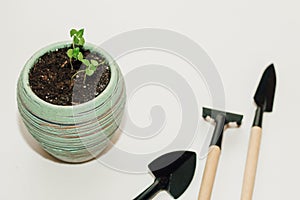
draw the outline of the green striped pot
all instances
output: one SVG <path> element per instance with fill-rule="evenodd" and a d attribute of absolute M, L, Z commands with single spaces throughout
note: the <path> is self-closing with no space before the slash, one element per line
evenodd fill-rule
<path fill-rule="evenodd" d="M 110 140 L 118 128 L 123 114 L 126 96 L 124 81 L 123 77 L 118 66 L 111 56 L 101 49 L 91 44 L 85 44 L 85 48 L 93 52 L 97 52 L 104 56 L 110 64 L 111 76 L 110 81 L 105 90 L 99 96 L 88 102 L 79 105 L 71 106 L 61 106 L 48 103 L 41 99 L 33 93 L 29 85 L 29 72 L 31 68 L 40 57 L 46 53 L 52 51 L 69 46 L 70 42 L 60 42 L 48 46 L 40 50 L 31 57 L 25 65 L 19 77 L 17 88 L 17 99 L 19 112 L 29 132 L 40 144 L 46 151 L 55 157 L 63 161 L 73 163 L 84 162 L 93 159 L 103 151 L 108 145 Z"/>

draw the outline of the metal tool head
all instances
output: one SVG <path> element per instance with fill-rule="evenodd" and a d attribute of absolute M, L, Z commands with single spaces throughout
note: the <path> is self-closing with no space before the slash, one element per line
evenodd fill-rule
<path fill-rule="evenodd" d="M 235 123 L 239 126 L 241 125 L 243 117 L 243 115 L 236 114 L 222 111 L 217 110 L 203 107 L 203 112 L 202 116 L 206 119 L 208 117 L 213 118 L 216 123 L 216 125 L 214 131 L 213 136 L 211 140 L 210 146 L 215 145 L 219 146 L 221 149 L 222 144 L 223 134 L 225 124 L 226 125 L 229 123 Z"/>
<path fill-rule="evenodd" d="M 208 116 L 209 117 L 215 120 L 216 120 L 217 116 L 219 115 L 223 115 L 225 118 L 225 124 L 223 125 L 234 122 L 239 126 L 241 125 L 243 117 L 243 115 L 231 113 L 213 109 L 203 107 L 203 111 L 202 115 L 205 120 Z"/>
<path fill-rule="evenodd" d="M 258 106 L 262 108 L 264 112 L 271 112 L 273 108 L 274 97 L 275 93 L 276 83 L 276 76 L 275 69 L 273 64 L 272 64 L 268 66 L 268 67 L 264 72 L 261 79 L 255 94 L 254 99 L 257 105 Z"/>
<path fill-rule="evenodd" d="M 196 153 L 189 151 L 177 151 L 165 154 L 156 159 L 148 165 L 149 168 L 153 174 L 157 178 L 166 178 L 163 180 L 167 180 L 165 189 L 172 197 L 176 199 L 180 197 L 189 186 L 193 178 L 195 172 L 196 164 Z"/>

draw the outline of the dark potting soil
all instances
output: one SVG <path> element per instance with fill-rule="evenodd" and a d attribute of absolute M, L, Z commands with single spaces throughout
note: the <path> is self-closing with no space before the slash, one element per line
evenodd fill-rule
<path fill-rule="evenodd" d="M 79 61 L 75 61 L 73 58 L 72 64 L 74 68 L 72 69 L 69 58 L 66 53 L 69 48 L 65 47 L 45 54 L 41 56 L 31 69 L 29 75 L 29 84 L 34 93 L 40 98 L 47 102 L 57 105 L 75 105 L 90 101 L 99 95 L 107 86 L 110 80 L 111 73 L 108 61 L 102 56 L 97 53 L 82 49 L 81 50 L 85 58 L 89 60 L 93 59 L 98 61 L 100 64 L 95 72 L 92 76 L 87 76 L 84 81 L 85 74 L 84 72 L 78 73 L 75 77 L 71 77 L 79 70 L 85 69 L 85 66 Z"/>

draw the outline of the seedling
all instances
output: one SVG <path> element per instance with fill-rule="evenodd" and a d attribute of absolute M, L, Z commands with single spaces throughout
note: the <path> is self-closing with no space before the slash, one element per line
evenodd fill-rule
<path fill-rule="evenodd" d="M 86 76 L 92 76 L 96 70 L 99 65 L 98 61 L 92 59 L 90 60 L 86 59 L 83 54 L 80 50 L 80 47 L 83 47 L 85 43 L 85 40 L 83 36 L 84 32 L 84 29 L 76 30 L 77 29 L 72 29 L 70 32 L 70 36 L 71 36 L 73 40 L 72 47 L 71 49 L 68 49 L 67 54 L 70 60 L 70 62 L 72 70 L 73 70 L 72 60 L 74 59 L 80 61 L 81 63 L 87 67 L 83 70 L 80 70 L 75 73 L 72 77 L 72 79 L 78 74 L 82 72 L 86 73 L 85 74 L 84 79 L 85 82 Z"/>

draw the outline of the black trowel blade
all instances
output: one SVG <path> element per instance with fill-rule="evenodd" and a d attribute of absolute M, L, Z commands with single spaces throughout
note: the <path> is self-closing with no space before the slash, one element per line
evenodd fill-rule
<path fill-rule="evenodd" d="M 267 112 L 271 112 L 273 108 L 274 97 L 275 93 L 276 83 L 276 76 L 275 69 L 273 64 L 271 64 L 264 72 L 261 79 L 255 94 L 254 99 L 257 105 L 263 109 L 263 111 Z"/>
<path fill-rule="evenodd" d="M 196 164 L 196 153 L 189 151 L 176 151 L 174 152 L 168 153 L 156 159 L 152 162 L 148 166 L 151 171 L 156 178 L 157 179 L 163 177 L 168 178 L 168 185 L 166 188 L 167 192 L 176 199 L 182 195 L 190 184 L 193 178 L 195 172 Z"/>

